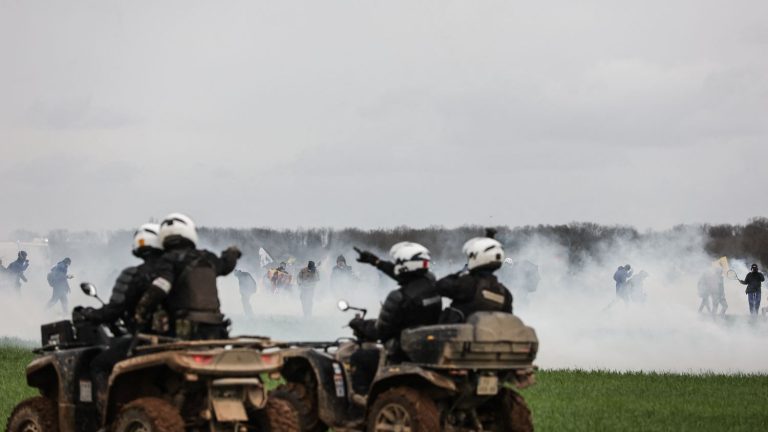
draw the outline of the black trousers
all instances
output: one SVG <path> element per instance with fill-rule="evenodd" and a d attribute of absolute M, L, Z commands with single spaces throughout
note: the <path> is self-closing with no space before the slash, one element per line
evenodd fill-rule
<path fill-rule="evenodd" d="M 106 394 L 109 377 L 115 364 L 127 358 L 129 348 L 133 339 L 132 336 L 122 336 L 111 340 L 109 348 L 96 356 L 91 362 L 91 374 L 96 392 L 96 400 L 101 402 Z"/>
<path fill-rule="evenodd" d="M 380 350 L 376 349 L 364 349 L 360 348 L 350 356 L 350 362 L 353 368 L 352 375 L 352 386 L 355 393 L 362 395 L 366 395 L 375 376 L 378 368 Z"/>

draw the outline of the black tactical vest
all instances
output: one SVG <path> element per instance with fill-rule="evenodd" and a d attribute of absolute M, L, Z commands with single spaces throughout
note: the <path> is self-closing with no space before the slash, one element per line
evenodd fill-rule
<path fill-rule="evenodd" d="M 463 313 L 465 319 L 473 313 L 483 311 L 504 311 L 506 296 L 506 290 L 504 286 L 497 281 L 495 277 L 473 277 L 476 282 L 474 298 L 469 302 L 457 304 L 456 301 L 450 306 L 457 309 Z"/>
<path fill-rule="evenodd" d="M 169 308 L 177 318 L 188 316 L 191 321 L 200 321 L 194 317 L 198 312 L 220 314 L 220 306 L 216 281 L 217 277 L 217 272 L 213 264 L 202 256 L 197 256 L 186 264 L 175 282 L 174 287 L 169 294 L 168 301 Z M 189 260 L 181 258 L 184 262 Z"/>

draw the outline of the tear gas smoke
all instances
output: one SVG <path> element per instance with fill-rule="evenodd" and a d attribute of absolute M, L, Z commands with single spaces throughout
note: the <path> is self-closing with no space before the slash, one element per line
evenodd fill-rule
<path fill-rule="evenodd" d="M 527 293 L 510 283 L 504 269 L 498 274 L 515 295 L 515 311 L 527 324 L 535 328 L 541 341 L 537 364 L 544 368 L 566 368 L 692 372 L 766 372 L 768 326 L 762 321 L 750 325 L 743 285 L 726 279 L 726 296 L 729 306 L 726 319 L 698 313 L 697 280 L 716 258 L 705 253 L 706 236 L 701 229 L 690 227 L 655 234 L 616 236 L 598 242 L 598 247 L 576 253 L 574 245 L 547 235 L 528 235 L 522 239 L 500 234 L 512 261 L 527 260 L 537 265 L 541 279 L 536 291 Z M 268 335 L 281 340 L 329 340 L 352 334 L 344 326 L 353 315 L 336 310 L 336 301 L 341 298 L 369 310 L 369 317 L 375 317 L 387 292 L 397 285 L 372 267 L 354 262 L 353 246 L 367 247 L 384 258 L 384 245 L 376 248 L 357 240 L 338 241 L 323 230 L 285 232 L 268 237 L 226 230 L 215 236 L 201 235 L 203 246 L 217 252 L 234 243 L 246 252 L 238 266 L 256 277 L 260 289 L 251 299 L 255 315 L 251 320 L 243 316 L 237 280 L 233 275 L 218 279 L 223 310 L 233 319 L 233 334 Z M 96 306 L 95 301 L 84 296 L 77 286 L 83 280 L 97 281 L 103 298 L 107 298 L 116 273 L 124 266 L 139 262 L 129 256 L 129 237 L 123 234 L 103 239 L 99 247 L 68 245 L 73 259 L 71 272 L 77 275 L 71 284 L 70 308 L 78 304 Z M 44 280 L 49 264 L 36 263 L 34 255 L 28 273 L 30 279 L 21 296 L 2 293 L 1 336 L 38 340 L 39 324 L 59 318 L 59 306 L 47 312 L 42 309 L 51 292 Z M 273 295 L 265 285 L 257 251 L 263 245 L 276 262 L 289 261 L 289 269 L 294 276 L 310 259 L 317 263 L 322 278 L 316 290 L 313 318 L 303 318 L 297 289 Z M 461 269 L 460 246 L 465 240 L 479 233 L 468 229 L 422 242 L 433 251 L 435 273 L 440 277 Z M 612 275 L 618 266 L 630 263 L 636 274 L 643 270 L 649 274 L 644 285 L 646 301 L 635 303 L 617 302 Z M 330 275 L 338 254 L 344 254 L 359 279 L 335 286 L 330 285 Z M 750 263 L 730 259 L 730 264 L 743 278 Z M 51 266 L 60 258 L 52 252 Z"/>

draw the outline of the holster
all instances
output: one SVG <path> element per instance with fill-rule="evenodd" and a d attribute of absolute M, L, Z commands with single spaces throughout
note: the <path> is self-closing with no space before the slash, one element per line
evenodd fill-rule
<path fill-rule="evenodd" d="M 462 323 L 466 320 L 464 314 L 461 310 L 451 307 L 450 307 L 442 311 L 441 315 L 439 320 L 440 324 L 455 324 Z"/>

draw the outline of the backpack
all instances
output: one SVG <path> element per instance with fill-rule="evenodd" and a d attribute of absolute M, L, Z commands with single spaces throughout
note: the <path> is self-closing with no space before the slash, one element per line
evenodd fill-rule
<path fill-rule="evenodd" d="M 47 281 L 50 287 L 54 287 L 54 281 L 55 277 L 53 273 L 54 269 L 53 267 L 48 273 L 47 276 Z"/>

